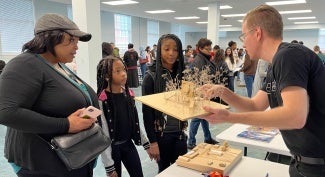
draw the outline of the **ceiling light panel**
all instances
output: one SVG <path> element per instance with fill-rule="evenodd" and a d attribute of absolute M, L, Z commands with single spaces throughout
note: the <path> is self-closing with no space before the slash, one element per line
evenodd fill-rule
<path fill-rule="evenodd" d="M 201 17 L 193 16 L 190 16 L 186 17 L 175 17 L 175 19 L 182 20 L 194 19 L 198 19 Z"/>
<path fill-rule="evenodd" d="M 306 22 L 294 22 L 294 24 L 316 24 L 320 22 L 317 21 L 310 21 Z"/>
<path fill-rule="evenodd" d="M 290 0 L 285 1 L 278 1 L 266 2 L 266 4 L 272 6 L 281 5 L 296 4 L 306 3 L 306 1 L 304 0 Z"/>
<path fill-rule="evenodd" d="M 219 7 L 221 8 L 219 9 L 231 9 L 232 7 L 228 5 L 224 5 Z M 198 9 L 203 10 L 208 10 L 208 7 L 198 7 Z"/>
<path fill-rule="evenodd" d="M 176 11 L 170 10 L 156 10 L 152 11 L 145 11 L 146 13 L 155 14 L 168 13 L 173 13 Z"/>
<path fill-rule="evenodd" d="M 228 14 L 224 15 L 220 15 L 223 17 L 242 17 L 246 15 L 247 14 Z"/>
<path fill-rule="evenodd" d="M 290 20 L 301 20 L 312 19 L 316 19 L 316 17 L 314 16 L 310 17 L 291 17 L 287 19 Z"/>
<path fill-rule="evenodd" d="M 302 13 L 310 13 L 313 11 L 309 10 L 295 10 L 291 11 L 279 11 L 280 14 L 287 14 Z"/>
<path fill-rule="evenodd" d="M 131 0 L 121 0 L 119 1 L 110 1 L 102 2 L 103 4 L 112 5 L 126 5 L 139 3 L 139 2 Z"/>

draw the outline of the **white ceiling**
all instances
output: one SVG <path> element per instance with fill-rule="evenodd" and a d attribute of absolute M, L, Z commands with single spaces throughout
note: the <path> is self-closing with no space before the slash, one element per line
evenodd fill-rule
<path fill-rule="evenodd" d="M 208 11 L 199 10 L 198 7 L 206 7 L 210 4 L 214 3 L 218 1 L 220 5 L 228 5 L 234 7 L 231 9 L 227 9 L 221 10 L 220 15 L 233 14 L 244 14 L 251 9 L 266 2 L 273 1 L 276 0 L 134 0 L 140 3 L 129 5 L 112 6 L 101 3 L 101 9 L 107 11 L 128 15 L 175 23 L 187 25 L 204 29 L 207 29 L 207 24 L 197 24 L 196 21 L 207 21 Z M 321 0 L 306 0 L 307 3 L 301 4 L 274 6 L 278 11 L 299 10 L 304 10 L 311 9 L 312 13 L 294 14 L 282 14 L 285 29 L 302 29 L 321 28 L 325 28 L 325 22 L 324 7 L 325 1 Z M 232 17 L 225 18 L 221 16 L 220 19 L 220 25 L 232 25 L 232 28 L 220 28 L 220 30 L 241 30 L 241 23 L 237 21 L 244 17 Z M 295 25 L 294 21 L 286 19 L 289 17 L 302 17 L 305 16 L 315 16 L 317 19 L 307 21 L 319 21 L 319 24 Z M 175 11 L 174 13 L 166 14 L 148 14 L 143 11 L 157 10 L 167 9 Z M 187 20 L 177 20 L 173 17 L 182 17 L 185 16 L 197 16 L 201 19 Z M 71 3 L 71 0 L 51 0 L 54 1 L 67 1 Z M 294 20 L 297 21 L 306 21 L 308 20 Z M 108 0 L 101 0 L 101 2 L 106 1 L 110 1 Z"/>

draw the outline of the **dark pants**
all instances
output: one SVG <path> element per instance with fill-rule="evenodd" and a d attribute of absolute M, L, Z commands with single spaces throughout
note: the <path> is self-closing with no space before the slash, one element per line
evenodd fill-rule
<path fill-rule="evenodd" d="M 131 140 L 130 140 L 126 142 L 118 145 L 112 145 L 112 157 L 114 161 L 114 166 L 119 177 L 123 176 L 121 175 L 122 171 L 121 162 L 122 162 L 128 172 L 130 177 L 143 177 L 143 175 L 141 163 L 137 150 L 134 144 Z"/>
<path fill-rule="evenodd" d="M 79 169 L 70 171 L 65 177 L 92 177 L 93 175 L 93 165 L 89 165 L 88 163 L 88 165 Z M 32 171 L 25 169 L 22 168 L 22 169 L 18 171 L 17 176 L 20 177 L 64 177 L 62 176 L 58 176 L 54 174 L 53 175 L 48 175 L 40 172 Z"/>
<path fill-rule="evenodd" d="M 324 177 L 325 175 L 325 165 L 312 165 L 306 164 L 299 162 L 298 162 L 294 159 L 292 159 L 289 169 L 290 177 Z"/>
<path fill-rule="evenodd" d="M 228 88 L 232 91 L 234 92 L 234 76 L 228 76 Z"/>
<path fill-rule="evenodd" d="M 177 160 L 178 156 L 183 155 L 188 152 L 187 151 L 187 143 L 186 145 L 187 139 L 185 133 L 179 132 L 175 132 L 171 133 L 163 133 L 162 137 L 160 133 L 157 134 L 159 148 L 160 154 L 160 161 L 158 161 L 159 173 L 161 172 L 172 164 Z"/>

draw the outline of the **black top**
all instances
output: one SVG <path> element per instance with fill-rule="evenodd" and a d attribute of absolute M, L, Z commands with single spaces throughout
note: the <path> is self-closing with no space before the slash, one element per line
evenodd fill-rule
<path fill-rule="evenodd" d="M 125 93 L 112 93 L 106 92 L 106 93 L 111 100 L 109 100 L 113 103 L 113 107 L 112 110 L 114 111 L 114 115 L 116 122 L 116 129 L 119 131 L 116 131 L 116 142 L 120 141 L 124 141 L 132 139 L 131 138 L 132 131 L 131 122 L 132 118 L 129 117 L 130 115 L 129 111 L 127 111 L 128 109 L 128 103 L 127 98 L 125 95 Z"/>
<path fill-rule="evenodd" d="M 77 86 L 71 81 L 45 62 L 45 60 L 38 55 L 26 52 L 12 59 L 6 66 L 4 71 L 0 77 L 0 123 L 8 127 L 7 131 L 4 154 L 8 161 L 25 168 L 44 172 L 48 174 L 54 174 L 64 177 L 68 172 L 66 168 L 57 155 L 37 134 L 41 135 L 44 139 L 49 140 L 56 135 L 68 133 L 69 125 L 67 117 L 71 114 L 79 109 L 89 106 L 91 101 L 98 109 L 98 102 L 97 95 L 90 86 L 83 82 L 87 89 L 91 99 Z"/>
<path fill-rule="evenodd" d="M 277 52 L 273 58 L 273 62 L 267 74 L 266 81 L 262 89 L 268 93 L 270 106 L 274 108 L 282 105 L 281 90 L 289 86 L 296 86 L 304 88 L 307 92 L 309 97 L 309 110 L 306 125 L 301 129 L 285 130 L 281 130 L 282 135 L 285 142 L 289 149 L 293 154 L 297 154 L 309 157 L 325 157 L 325 83 L 324 85 L 325 77 L 325 68 L 315 53 L 303 45 L 286 43 L 282 43 L 279 47 Z"/>

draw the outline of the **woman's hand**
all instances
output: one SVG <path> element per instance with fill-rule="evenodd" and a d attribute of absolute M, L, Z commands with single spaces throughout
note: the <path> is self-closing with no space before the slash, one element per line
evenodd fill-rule
<path fill-rule="evenodd" d="M 151 160 L 152 160 L 154 159 L 157 163 L 160 159 L 160 154 L 159 147 L 157 142 L 153 143 L 152 144 L 151 142 L 150 147 L 147 151 Z"/>
<path fill-rule="evenodd" d="M 83 118 L 78 116 L 82 113 L 82 111 L 85 109 L 80 109 L 70 115 L 69 117 L 68 115 L 69 127 L 69 133 L 76 133 L 91 127 L 93 123 L 97 121 L 97 118 Z"/>
<path fill-rule="evenodd" d="M 106 173 L 107 177 L 118 177 L 118 175 L 116 171 L 112 171 L 114 172 Z"/>

